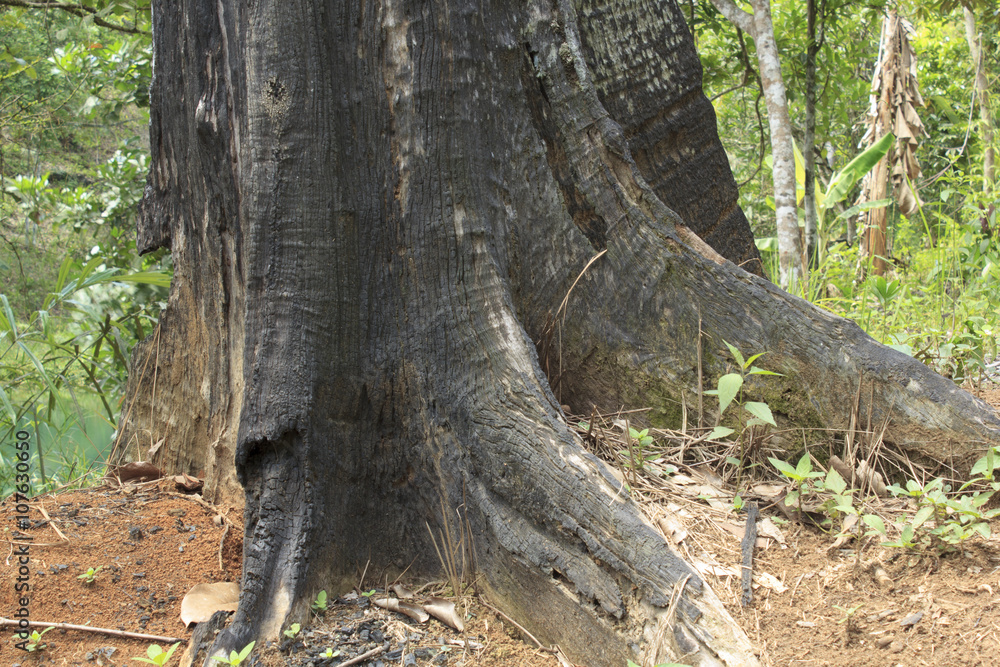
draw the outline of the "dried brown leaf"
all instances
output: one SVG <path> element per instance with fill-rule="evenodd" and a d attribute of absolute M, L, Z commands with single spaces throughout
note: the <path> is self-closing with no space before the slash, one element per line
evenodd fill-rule
<path fill-rule="evenodd" d="M 148 457 L 151 461 L 156 453 L 160 450 L 166 440 L 162 438 L 149 448 Z"/>
<path fill-rule="evenodd" d="M 401 584 L 397 583 L 393 584 L 391 588 L 398 598 L 403 599 L 408 599 L 414 597 L 413 591 Z"/>
<path fill-rule="evenodd" d="M 117 481 L 121 484 L 132 481 L 148 481 L 161 478 L 163 475 L 162 471 L 152 463 L 147 461 L 142 461 L 138 462 L 134 462 L 109 470 L 104 479 Z"/>
<path fill-rule="evenodd" d="M 203 488 L 203 481 L 185 473 L 173 477 L 173 481 L 179 490 L 190 492 L 197 492 Z"/>
<path fill-rule="evenodd" d="M 420 606 L 402 601 L 396 598 L 380 598 L 372 600 L 375 605 L 390 611 L 404 614 L 420 623 L 426 623 L 430 617 Z"/>
<path fill-rule="evenodd" d="M 423 609 L 431 615 L 447 625 L 460 632 L 464 631 L 464 622 L 460 615 L 457 611 L 454 602 L 443 598 L 431 597 L 423 604 Z"/>
<path fill-rule="evenodd" d="M 232 612 L 236 610 L 239 597 L 239 588 L 238 584 L 230 582 L 209 583 L 198 584 L 191 588 L 184 597 L 181 604 L 181 619 L 185 626 L 206 621 L 217 611 L 227 611 Z"/>

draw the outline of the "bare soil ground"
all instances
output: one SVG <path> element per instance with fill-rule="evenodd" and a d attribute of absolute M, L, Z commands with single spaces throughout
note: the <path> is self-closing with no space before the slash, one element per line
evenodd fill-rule
<path fill-rule="evenodd" d="M 243 533 L 240 514 L 232 508 L 210 507 L 197 496 L 177 493 L 172 482 L 162 480 L 119 488 L 101 487 L 35 498 L 30 504 L 34 527 L 18 532 L 14 521 L 15 509 L 10 498 L 0 503 L 0 520 L 8 548 L 0 568 L 0 608 L 8 619 L 19 606 L 14 587 L 19 564 L 9 537 L 30 536 L 30 620 L 56 622 L 156 636 L 142 639 L 56 628 L 42 636 L 47 648 L 28 653 L 16 648 L 15 627 L 0 631 L 0 665 L 137 666 L 151 643 L 166 647 L 172 639 L 187 641 L 192 635 L 180 619 L 181 599 L 194 584 L 239 580 Z M 492 666 L 559 665 L 556 657 L 521 641 L 519 631 L 476 599 L 466 596 L 468 622 L 462 634 L 433 619 L 423 625 L 371 605 L 369 597 L 355 594 L 329 601 L 328 609 L 294 639 L 254 650 L 260 665 L 335 665 L 377 649 L 382 651 L 359 664 L 485 665 Z M 78 577 L 90 568 L 102 568 L 89 584 Z M 184 649 L 182 644 L 169 664 L 177 665 Z M 328 649 L 339 654 L 330 660 L 318 656 Z"/>
<path fill-rule="evenodd" d="M 700 465 L 688 465 L 685 439 L 646 467 L 666 474 L 636 475 L 622 463 L 628 455 L 615 447 L 613 419 L 604 436 L 590 440 L 595 453 L 618 463 L 621 475 L 651 520 L 717 591 L 756 646 L 764 665 L 921 665 L 1000 665 L 1000 521 L 993 521 L 991 538 L 973 537 L 951 553 L 917 552 L 881 546 L 879 539 L 835 544 L 834 536 L 794 520 L 762 501 L 754 568 L 754 599 L 750 606 L 741 605 L 741 542 L 745 529 L 744 514 L 734 511 L 734 487 L 718 477 L 724 452 Z M 150 644 L 192 637 L 179 618 L 181 599 L 195 583 L 239 581 L 243 531 L 240 513 L 234 508 L 210 506 L 195 495 L 178 493 L 172 482 L 162 480 L 114 488 L 107 486 L 35 498 L 30 504 L 31 527 L 19 532 L 12 498 L 0 502 L 0 523 L 7 548 L 0 566 L 0 616 L 9 619 L 20 606 L 15 587 L 19 566 L 14 542 L 29 542 L 30 619 L 157 636 L 155 640 L 56 628 L 42 636 L 46 649 L 27 653 L 15 647 L 14 627 L 0 628 L 0 665 L 27 667 L 38 665 L 136 665 Z M 338 665 L 375 651 L 356 665 L 409 665 L 562 666 L 569 664 L 532 643 L 511 623 L 474 596 L 464 597 L 467 626 L 462 634 L 432 619 L 425 625 L 375 607 L 359 590 L 335 601 L 294 639 L 257 648 L 258 663 L 269 667 Z M 869 505 L 889 523 L 914 511 L 903 500 L 887 498 Z M 748 500 L 779 484 L 777 477 L 742 483 Z M 992 388 L 981 395 L 1000 407 L 1000 390 Z M 78 578 L 89 568 L 101 567 L 92 584 Z M 169 665 L 178 664 L 183 644 Z M 321 657 L 328 648 L 336 657 Z"/>

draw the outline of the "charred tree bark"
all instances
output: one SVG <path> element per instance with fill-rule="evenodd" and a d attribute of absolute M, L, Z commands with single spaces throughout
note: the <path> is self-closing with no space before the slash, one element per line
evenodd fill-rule
<path fill-rule="evenodd" d="M 140 213 L 137 246 L 141 253 L 168 246 L 173 256 L 174 275 L 168 304 L 154 333 L 137 346 L 112 463 L 148 459 L 151 447 L 157 450 L 154 459 L 164 470 L 189 472 L 206 478 L 205 496 L 216 501 L 243 502 L 233 467 L 243 388 L 243 330 L 244 326 L 243 233 L 239 217 L 237 127 L 232 124 L 234 88 L 242 82 L 230 74 L 225 30 L 217 20 L 214 0 L 199 0 L 187 4 L 161 3 L 153 14 L 157 63 L 150 92 L 150 139 L 152 164 Z"/>
<path fill-rule="evenodd" d="M 590 1 L 577 3 L 582 52 L 602 106 L 620 126 L 638 170 L 660 200 L 680 216 L 693 231 L 721 255 L 751 273 L 764 276 L 763 266 L 751 231 L 738 202 L 738 191 L 726 154 L 718 138 L 714 109 L 702 91 L 702 68 L 679 7 L 673 3 L 652 3 L 642 0 Z"/>
<path fill-rule="evenodd" d="M 712 204 L 686 203 L 709 237 L 720 224 L 749 239 L 704 119 L 675 118 L 621 102 L 622 123 L 604 107 L 629 80 L 620 46 L 597 40 L 600 22 L 630 16 L 623 29 L 670 37 L 677 51 L 654 36 L 636 43 L 648 85 L 675 91 L 664 103 L 683 117 L 707 109 L 690 83 L 671 82 L 671 72 L 691 71 L 688 33 L 641 2 L 577 9 L 572 3 L 410 2 L 321 3 L 316 1 L 232 3 L 188 0 L 155 6 L 154 163 L 140 234 L 144 248 L 170 243 L 177 267 L 167 317 L 137 361 L 127 438 L 166 437 L 170 460 L 185 466 L 183 434 L 208 450 L 210 485 L 220 490 L 233 465 L 245 492 L 246 542 L 240 610 L 213 650 L 228 652 L 306 616 L 315 592 L 353 579 L 359 564 L 427 574 L 440 569 L 428 531 L 461 522 L 475 547 L 476 566 L 496 602 L 538 636 L 586 665 L 618 665 L 637 655 L 647 664 L 676 660 L 708 665 L 756 665 L 749 643 L 702 581 L 643 519 L 614 479 L 568 429 L 534 347 L 583 264 L 598 250 L 608 250 L 575 292 L 567 324 L 567 391 L 580 402 L 597 397 L 605 376 L 616 394 L 638 400 L 645 385 L 670 393 L 691 386 L 699 310 L 712 334 L 752 349 L 766 346 L 790 374 L 786 391 L 821 392 L 825 372 L 846 383 L 858 368 L 881 372 L 889 392 L 903 367 L 918 379 L 899 390 L 910 410 L 922 407 L 914 382 L 935 384 L 846 325 L 734 266 L 688 229 L 657 195 L 701 183 Z M 696 162 L 653 188 L 644 175 L 658 176 L 671 150 Z M 1000 430 L 980 413 L 971 414 L 989 438 Z M 750 250 L 725 247 L 722 234 L 719 251 L 744 259 Z M 675 590 L 681 600 L 671 615 L 666 610 Z M 836 422 L 834 407 L 814 412 Z"/>

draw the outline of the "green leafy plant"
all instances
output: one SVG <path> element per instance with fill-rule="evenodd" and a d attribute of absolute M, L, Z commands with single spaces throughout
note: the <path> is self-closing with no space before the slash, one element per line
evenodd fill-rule
<path fill-rule="evenodd" d="M 889 150 L 895 140 L 892 134 L 888 133 L 852 159 L 846 166 L 831 175 L 826 192 L 814 190 L 815 208 L 817 215 L 817 231 L 820 238 L 818 246 L 822 251 L 829 239 L 829 226 L 826 220 L 827 214 L 847 198 L 855 184 L 869 172 Z M 837 219 L 850 219 L 862 211 L 886 206 L 891 203 L 892 199 L 883 199 L 852 206 L 838 215 Z M 800 203 L 804 195 L 805 169 L 804 160 L 796 144 L 794 151 L 796 165 L 797 199 Z"/>
<path fill-rule="evenodd" d="M 628 457 L 629 461 L 626 466 L 634 469 L 643 470 L 645 463 L 658 457 L 659 453 L 646 453 L 655 440 L 648 434 L 648 429 L 638 430 L 628 426 L 628 449 L 619 453 Z"/>
<path fill-rule="evenodd" d="M 787 463 L 773 457 L 769 457 L 769 461 L 778 471 L 792 482 L 795 488 L 785 496 L 784 502 L 788 506 L 796 505 L 800 512 L 803 511 L 803 498 L 818 487 L 813 480 L 824 477 L 823 472 L 813 471 L 811 457 L 807 451 L 802 456 L 794 468 Z"/>
<path fill-rule="evenodd" d="M 900 294 L 902 289 L 899 280 L 888 280 L 883 276 L 873 276 L 869 281 L 869 289 L 877 300 L 880 306 L 882 314 L 882 326 L 881 341 L 886 342 L 889 309 L 892 304 Z"/>
<path fill-rule="evenodd" d="M 82 575 L 78 575 L 78 579 L 83 580 L 87 584 L 92 584 L 96 580 L 96 576 L 99 572 L 103 570 L 103 566 L 100 566 L 96 568 L 91 567 L 87 569 Z"/>
<path fill-rule="evenodd" d="M 755 375 L 781 376 L 781 374 L 756 367 L 752 364 L 765 353 L 755 354 L 746 359 L 736 347 L 723 340 L 738 366 L 737 372 L 725 374 L 718 379 L 717 389 L 705 391 L 706 395 L 718 396 L 720 406 L 719 413 L 721 417 L 731 405 L 735 404 L 742 409 L 738 417 L 741 427 L 749 427 L 766 424 L 776 426 L 768 403 L 743 400 L 743 390 L 746 378 Z M 734 429 L 723 426 L 716 426 L 709 437 L 716 439 L 726 437 L 734 433 Z M 744 423 L 744 411 L 750 415 Z"/>
<path fill-rule="evenodd" d="M 841 534 L 847 534 L 847 517 L 859 517 L 862 509 L 854 503 L 854 489 L 847 489 L 847 483 L 837 471 L 831 467 L 827 472 L 825 477 L 821 483 L 813 484 L 817 490 L 828 494 L 820 506 L 821 510 L 833 519 L 843 518 Z"/>
<path fill-rule="evenodd" d="M 318 593 L 316 598 L 311 605 L 311 609 L 316 613 L 321 613 L 326 611 L 327 607 L 327 592 L 323 590 Z"/>
<path fill-rule="evenodd" d="M 972 477 L 969 482 L 966 483 L 958 490 L 963 491 L 971 486 L 979 484 L 984 484 L 989 486 L 995 491 L 1000 490 L 1000 482 L 996 482 L 993 477 L 997 467 L 1000 462 L 1000 447 L 992 447 L 987 450 L 986 455 L 977 460 L 970 470 Z"/>
<path fill-rule="evenodd" d="M 291 639 L 296 637 L 299 633 L 301 629 L 300 623 L 293 623 L 287 628 L 283 632 L 284 636 Z"/>
<path fill-rule="evenodd" d="M 235 650 L 231 650 L 229 658 L 221 657 L 214 658 L 216 661 L 221 663 L 230 665 L 232 667 L 238 667 L 245 661 L 252 651 L 255 645 L 255 640 L 246 645 L 238 654 Z"/>
<path fill-rule="evenodd" d="M 377 592 L 376 589 L 370 589 L 372 590 L 360 592 L 363 597 L 369 598 L 371 597 Z"/>
<path fill-rule="evenodd" d="M 41 641 L 44 634 L 53 629 L 52 627 L 48 627 L 40 632 L 36 630 L 32 630 L 28 637 L 26 646 L 25 647 L 28 652 L 33 652 L 47 649 L 47 645 Z M 14 638 L 19 638 L 16 634 Z"/>
<path fill-rule="evenodd" d="M 898 539 L 894 540 L 887 540 L 881 544 L 883 546 L 897 548 L 908 550 L 918 550 L 919 545 L 915 537 L 915 530 L 911 524 L 908 524 L 903 526 Z"/>
<path fill-rule="evenodd" d="M 940 552 L 952 551 L 959 544 L 977 535 L 987 538 L 991 535 L 989 521 L 1000 514 L 1000 508 L 984 510 L 984 506 L 993 495 L 993 491 L 977 491 L 971 494 L 949 495 L 950 487 L 939 477 L 923 485 L 913 480 L 907 480 L 905 487 L 894 484 L 887 489 L 897 497 L 909 497 L 915 501 L 917 510 L 912 520 L 902 526 L 899 540 L 883 543 L 887 546 L 918 550 L 930 548 Z M 980 467 L 985 472 L 989 467 L 989 460 Z"/>
<path fill-rule="evenodd" d="M 137 657 L 131 659 L 163 667 L 171 658 L 173 654 L 180 644 L 178 641 L 165 652 L 158 644 L 151 644 L 147 649 L 147 658 Z"/>
<path fill-rule="evenodd" d="M 134 344 L 155 325 L 156 319 L 143 304 L 122 307 L 122 296 L 137 293 L 128 284 L 154 285 L 158 290 L 169 284 L 169 274 L 144 271 L 122 276 L 118 269 L 104 267 L 104 258 L 98 255 L 81 264 L 68 257 L 61 265 L 51 290 L 35 311 L 19 318 L 6 294 L 0 294 L 0 439 L 20 428 L 38 433 L 32 488 L 39 492 L 84 477 L 75 483 L 88 483 L 85 477 L 100 449 L 98 441 L 107 442 L 116 426 L 118 401 L 126 383 L 128 365 Z M 0 495 L 9 493 L 12 480 L 6 470 L 9 466 L 0 466 Z M 40 442 L 51 448 L 42 451 Z"/>

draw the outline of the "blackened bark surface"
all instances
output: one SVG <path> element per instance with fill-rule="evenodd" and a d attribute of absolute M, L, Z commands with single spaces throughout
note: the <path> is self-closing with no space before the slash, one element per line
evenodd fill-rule
<path fill-rule="evenodd" d="M 567 320 L 568 390 L 579 401 L 587 400 L 586 371 L 612 379 L 608 396 L 625 396 L 623 377 L 655 387 L 664 395 L 690 384 L 699 307 L 716 335 L 798 359 L 804 333 L 782 348 L 781 328 L 799 316 L 822 322 L 806 351 L 839 371 L 829 345 L 839 326 L 719 257 L 663 204 L 633 159 L 628 138 L 598 97 L 572 3 L 442 2 L 393 1 L 332 4 L 306 0 L 235 3 L 187 1 L 155 8 L 154 171 L 145 204 L 144 244 L 171 243 L 177 267 L 168 316 L 145 358 L 172 386 L 152 391 L 148 373 L 134 380 L 135 393 L 156 406 L 149 420 L 169 434 L 203 431 L 200 442 L 237 443 L 234 459 L 215 455 L 211 484 L 220 485 L 232 460 L 245 491 L 246 531 L 240 610 L 213 650 L 229 652 L 305 617 L 318 589 L 341 590 L 365 564 L 420 575 L 440 570 L 429 534 L 462 523 L 474 543 L 478 571 L 497 603 L 545 642 L 558 643 L 580 664 L 621 666 L 630 657 L 654 664 L 685 656 L 701 665 L 754 665 L 753 651 L 714 595 L 644 520 L 618 483 L 568 429 L 532 344 L 588 258 L 601 246 L 609 251 L 580 285 Z M 675 616 L 665 613 L 673 591 L 682 591 Z M 137 407 L 132 430 L 139 434 L 146 413 Z"/>
<path fill-rule="evenodd" d="M 636 165 L 659 199 L 680 216 L 681 220 L 720 254 L 749 272 L 764 276 L 763 267 L 748 223 L 738 203 L 738 192 L 726 154 L 718 137 L 714 109 L 702 90 L 702 68 L 690 33 L 678 5 L 650 0 L 586 0 L 576 3 L 582 50 L 600 100 L 612 119 L 620 125 Z"/>
<path fill-rule="evenodd" d="M 525 86 L 536 125 L 548 137 L 546 155 L 557 175 L 572 164 L 575 201 L 586 202 L 589 219 L 611 221 L 597 245 L 574 215 L 575 230 L 564 215 L 536 215 L 532 234 L 518 235 L 518 304 L 522 322 L 543 351 L 542 363 L 560 401 L 569 404 L 577 414 L 588 414 L 593 406 L 610 413 L 624 405 L 651 407 L 654 424 L 680 428 L 682 404 L 693 407 L 698 387 L 697 353 L 699 317 L 704 335 L 703 384 L 713 388 L 715 379 L 731 369 L 725 339 L 748 355 L 766 351 L 762 364 L 785 375 L 748 384 L 748 395 L 768 403 L 781 425 L 814 429 L 847 429 L 859 382 L 864 383 L 862 421 L 886 425 L 885 439 L 938 460 L 961 463 L 979 455 L 987 443 L 1000 442 L 1000 420 L 993 409 L 913 359 L 873 341 L 852 322 L 834 316 L 743 271 L 704 246 L 651 191 L 630 156 L 621 129 L 610 117 L 575 65 L 581 60 L 572 31 L 534 22 L 529 45 L 535 70 L 534 87 Z M 558 309 L 576 277 L 597 250 L 607 250 L 575 287 L 563 312 Z M 795 430 L 784 446 L 798 448 L 803 434 Z M 548 134 L 551 127 L 572 128 L 555 136 Z M 714 419 L 713 401 L 707 401 L 709 420 Z M 552 238 L 560 239 L 558 251 L 552 247 Z M 566 189 L 559 178 L 551 187 Z"/>
<path fill-rule="evenodd" d="M 168 246 L 173 256 L 174 274 L 169 303 L 154 334 L 136 348 L 116 455 L 121 459 L 145 459 L 151 446 L 163 441 L 155 460 L 165 469 L 207 476 L 206 496 L 219 501 L 238 501 L 243 496 L 232 472 L 242 393 L 243 276 L 235 152 L 238 140 L 231 123 L 233 87 L 225 35 L 214 0 L 194 0 L 186 4 L 163 3 L 153 15 L 158 52 L 150 94 L 151 170 L 141 208 L 137 242 L 140 253 Z"/>
<path fill-rule="evenodd" d="M 531 231 L 536 213 L 568 218 L 563 206 L 542 210 L 526 195 L 534 186 L 514 136 L 527 136 L 539 147 L 521 87 L 530 12 L 506 3 L 372 3 L 354 7 L 299 3 L 259 3 L 235 10 L 232 49 L 243 62 L 244 95 L 236 99 L 239 210 L 246 238 L 245 386 L 235 463 L 246 492 L 247 538 L 240 608 L 217 648 L 226 652 L 258 636 L 274 637 L 290 619 L 304 616 L 316 591 L 353 577 L 365 562 L 420 574 L 440 569 L 425 524 L 438 528 L 460 506 L 476 547 L 477 567 L 496 600 L 546 641 L 560 643 L 582 663 L 620 665 L 641 645 L 652 658 L 702 653 L 710 663 L 748 664 L 747 640 L 734 631 L 716 598 L 649 526 L 609 474 L 567 430 L 515 311 L 508 277 L 514 272 L 508 238 Z M 675 618 L 663 619 L 674 586 L 684 581 L 684 592 Z M 671 626 L 663 641 L 647 641 L 662 623 Z"/>

